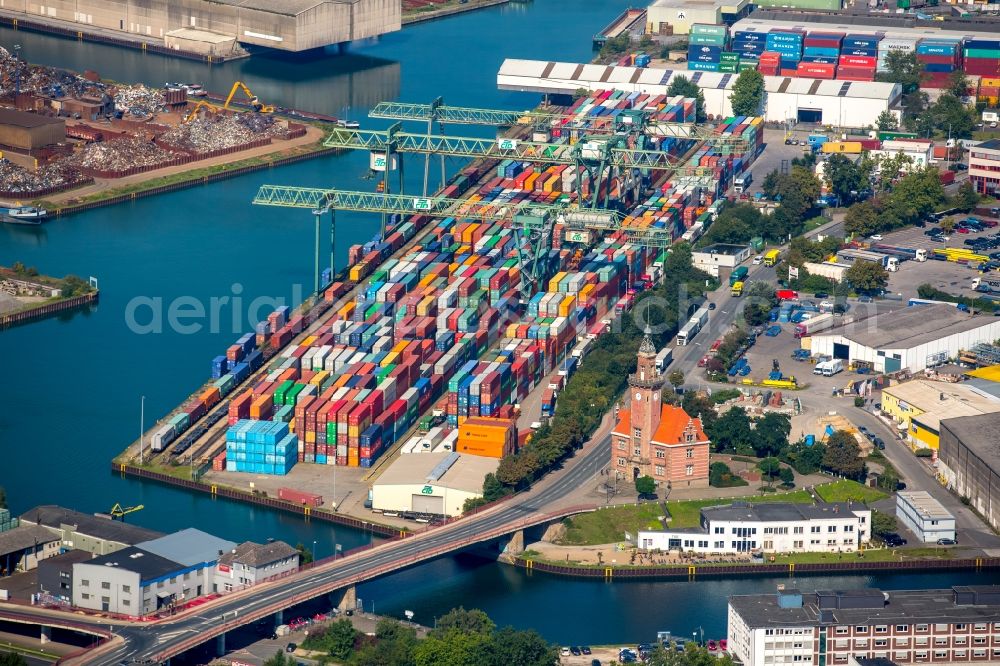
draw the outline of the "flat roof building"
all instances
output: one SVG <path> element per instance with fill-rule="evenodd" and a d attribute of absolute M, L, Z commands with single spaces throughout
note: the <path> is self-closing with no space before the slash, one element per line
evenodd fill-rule
<path fill-rule="evenodd" d="M 815 666 L 847 665 L 850 658 L 889 658 L 898 663 L 943 663 L 995 661 L 994 645 L 1000 644 L 1000 586 L 957 586 L 950 589 L 907 591 L 885 591 L 874 589 L 804 592 L 794 589 L 779 589 L 778 593 L 729 597 L 727 649 L 745 666 L 795 662 Z"/>
<path fill-rule="evenodd" d="M 0 145 L 20 151 L 28 151 L 59 143 L 65 141 L 65 121 L 61 119 L 48 117 L 12 109 L 0 108 Z"/>
<path fill-rule="evenodd" d="M 963 383 L 951 383 L 919 379 L 882 388 L 881 410 L 895 421 L 901 434 L 905 433 L 906 438 L 912 448 L 939 448 L 941 420 L 951 418 L 1000 412 L 1000 399 L 971 385 Z"/>
<path fill-rule="evenodd" d="M 709 273 L 714 277 L 720 277 L 720 269 L 726 269 L 731 270 L 748 259 L 751 253 L 751 247 L 742 245 L 717 243 L 692 251 L 692 262 L 694 267 Z"/>
<path fill-rule="evenodd" d="M 1000 529 L 1000 443 L 996 434 L 1000 431 L 1000 411 L 986 414 L 945 419 L 940 422 L 941 432 L 938 453 L 938 470 L 951 490 L 961 497 L 968 498 L 970 505 L 995 529 Z"/>
<path fill-rule="evenodd" d="M 696 23 L 707 24 L 721 24 L 730 19 L 743 15 L 748 11 L 749 0 L 728 1 L 724 0 L 655 0 L 647 9 L 647 33 L 661 35 L 682 35 L 690 33 L 691 26 Z"/>
<path fill-rule="evenodd" d="M 825 354 L 850 363 L 865 363 L 876 373 L 891 373 L 903 370 L 915 372 L 939 365 L 951 358 L 956 358 L 961 350 L 970 348 L 977 343 L 990 342 L 1000 338 L 1000 321 L 993 317 L 972 316 L 947 303 L 903 307 L 893 312 L 855 321 L 840 327 L 827 330 L 812 336 L 811 347 L 813 354 Z"/>
<path fill-rule="evenodd" d="M 38 525 L 47 529 L 60 537 L 62 546 L 67 549 L 80 549 L 99 555 L 106 554 L 133 545 L 161 537 L 164 533 L 98 515 L 88 514 L 54 505 L 40 505 L 21 514 L 20 519 L 22 523 Z"/>
<path fill-rule="evenodd" d="M 926 491 L 908 491 L 897 493 L 896 515 L 900 522 L 906 527 L 923 543 L 935 543 L 940 539 L 947 539 L 954 540 L 956 536 L 956 524 L 954 516 Z"/>
<path fill-rule="evenodd" d="M 21 525 L 0 533 L 0 576 L 9 576 L 17 573 L 34 569 L 41 560 L 57 555 L 60 549 L 60 541 L 58 537 L 47 530 L 34 525 L 26 524 Z"/>
<path fill-rule="evenodd" d="M 997 196 L 1000 191 L 1000 139 L 992 139 L 969 148 L 969 179 L 979 194 L 987 196 Z"/>
<path fill-rule="evenodd" d="M 409 512 L 428 515 L 453 516 L 461 515 L 466 499 L 482 497 L 483 482 L 487 474 L 495 472 L 500 462 L 497 458 L 474 455 L 465 455 L 453 452 L 425 452 L 400 456 L 381 474 L 372 487 L 372 503 L 374 509 L 385 512 Z"/>

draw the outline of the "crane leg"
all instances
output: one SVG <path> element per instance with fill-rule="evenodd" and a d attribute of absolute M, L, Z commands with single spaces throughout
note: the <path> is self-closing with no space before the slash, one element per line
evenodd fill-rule
<path fill-rule="evenodd" d="M 330 228 L 330 261 L 331 281 L 335 278 L 336 274 L 335 263 L 335 239 L 336 235 L 335 230 L 336 226 L 335 221 L 335 211 L 331 207 L 330 212 L 331 217 Z"/>
<path fill-rule="evenodd" d="M 318 295 L 320 291 L 320 240 L 321 218 L 321 211 L 317 210 L 314 213 L 315 229 L 314 252 L 314 293 Z"/>

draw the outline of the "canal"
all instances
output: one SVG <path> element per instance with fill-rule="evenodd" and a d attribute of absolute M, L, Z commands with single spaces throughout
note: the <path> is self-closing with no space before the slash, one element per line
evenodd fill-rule
<path fill-rule="evenodd" d="M 252 208 L 249 202 L 258 185 L 269 183 L 366 189 L 367 155 L 354 154 L 316 160 L 56 220 L 39 229 L 0 227 L 0 265 L 21 261 L 47 274 L 97 276 L 102 290 L 101 304 L 91 312 L 69 314 L 0 333 L 0 480 L 16 513 L 38 504 L 57 503 L 88 511 L 106 511 L 115 503 L 146 506 L 129 520 L 165 531 L 194 526 L 233 540 L 277 538 L 314 547 L 321 558 L 339 543 L 346 549 L 367 541 L 366 534 L 302 521 L 291 516 L 109 475 L 108 460 L 139 435 L 141 396 L 145 396 L 146 427 L 188 396 L 208 375 L 210 360 L 246 330 L 253 308 L 279 300 L 294 303 L 312 282 L 311 218 L 306 212 Z M 166 81 L 198 82 L 215 92 L 226 92 L 234 80 L 243 80 L 265 102 L 352 118 L 370 128 L 386 124 L 365 120 L 368 107 L 381 100 L 429 101 L 440 94 L 451 105 L 527 109 L 538 97 L 496 90 L 496 72 L 504 57 L 580 60 L 589 58 L 591 36 L 630 3 L 626 0 L 533 0 L 417 25 L 370 44 L 357 45 L 349 56 L 317 58 L 260 57 L 211 68 L 195 63 L 0 28 L 0 46 L 20 45 L 27 60 L 79 70 L 92 69 L 111 79 L 159 85 Z M 701 624 L 709 637 L 724 632 L 726 595 L 774 589 L 775 579 L 755 578 L 722 581 L 605 583 L 552 578 L 463 557 L 446 559 L 363 586 L 358 594 L 378 612 L 398 614 L 410 608 L 424 624 L 456 605 L 484 608 L 498 623 L 536 628 L 552 641 L 601 643 L 646 640 L 662 628 L 685 634 Z M 890 588 L 944 586 L 994 578 L 969 574 L 801 579 L 802 588 L 879 585 Z M 369 239 L 378 226 L 377 218 L 338 214 L 338 268 L 346 259 L 346 245 Z M 225 298 L 217 320 L 199 320 L 184 328 L 169 325 L 170 306 Z M 416 192 L 421 178 L 421 162 L 407 163 L 406 190 Z M 461 128 L 463 134 L 489 132 L 484 128 Z"/>

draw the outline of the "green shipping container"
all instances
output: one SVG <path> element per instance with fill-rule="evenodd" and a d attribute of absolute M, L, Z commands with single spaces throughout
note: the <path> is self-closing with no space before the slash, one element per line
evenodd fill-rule
<path fill-rule="evenodd" d="M 735 63 L 739 62 L 740 57 L 738 53 L 727 52 L 723 52 L 720 56 L 720 63 Z"/>
<path fill-rule="evenodd" d="M 1000 50 L 992 49 L 964 49 L 964 56 L 967 58 L 981 58 L 1000 59 Z"/>
<path fill-rule="evenodd" d="M 692 25 L 691 30 L 691 34 L 705 34 L 722 35 L 724 36 L 728 34 L 728 29 L 726 25 L 706 24 L 697 23 Z"/>
<path fill-rule="evenodd" d="M 757 65 L 756 63 L 745 62 L 741 62 L 738 66 L 738 71 L 741 72 L 748 70 L 752 70 L 756 69 Z"/>
<path fill-rule="evenodd" d="M 724 47 L 727 41 L 725 36 L 707 35 L 696 35 L 692 34 L 689 39 L 689 43 L 693 45 L 706 45 Z"/>
<path fill-rule="evenodd" d="M 724 73 L 736 73 L 739 67 L 738 63 L 721 63 L 719 67 L 718 71 Z"/>

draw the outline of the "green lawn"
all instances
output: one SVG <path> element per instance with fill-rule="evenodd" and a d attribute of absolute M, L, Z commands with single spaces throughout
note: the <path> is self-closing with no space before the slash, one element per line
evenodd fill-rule
<path fill-rule="evenodd" d="M 920 548 L 896 550 L 892 549 L 867 550 L 861 555 L 857 553 L 797 553 L 775 556 L 775 563 L 821 563 L 843 561 L 847 560 L 892 561 L 938 559 L 950 559 L 955 556 L 950 549 L 941 547 L 937 548 Z"/>
<path fill-rule="evenodd" d="M 641 529 L 658 529 L 662 526 L 658 518 L 663 513 L 659 503 L 646 503 L 637 506 L 631 505 L 612 507 L 567 518 L 564 523 L 568 529 L 562 543 L 569 545 L 592 545 L 618 542 L 623 540 L 625 531 L 634 534 Z M 860 501 L 868 503 L 887 497 L 885 493 L 850 480 L 839 480 L 814 487 L 817 495 L 824 501 Z M 671 518 L 667 527 L 676 528 L 697 527 L 700 523 L 700 510 L 705 507 L 731 503 L 731 499 L 705 499 L 666 502 Z M 814 500 L 806 489 L 788 492 L 779 492 L 742 498 L 741 501 L 756 502 L 779 502 L 810 503 Z"/>
<path fill-rule="evenodd" d="M 818 486 L 814 489 L 821 499 L 827 502 L 860 501 L 868 504 L 885 498 L 889 495 L 878 489 L 869 487 L 851 480 L 840 480 Z"/>
<path fill-rule="evenodd" d="M 634 534 L 640 529 L 659 529 L 663 524 L 657 519 L 663 514 L 659 503 L 645 503 L 638 506 L 634 505 L 610 507 L 568 518 L 564 522 L 567 528 L 563 543 L 569 545 L 579 545 L 602 544 L 622 541 L 626 531 Z"/>

